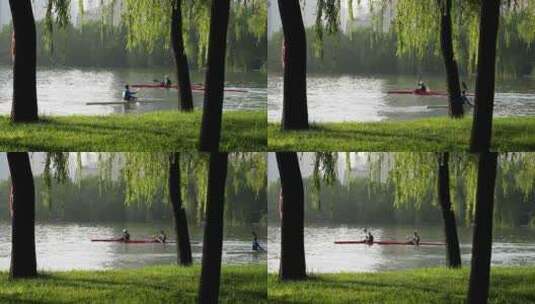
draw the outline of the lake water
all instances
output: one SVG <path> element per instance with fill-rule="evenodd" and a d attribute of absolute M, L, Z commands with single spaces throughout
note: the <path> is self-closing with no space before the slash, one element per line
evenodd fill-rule
<path fill-rule="evenodd" d="M 164 110 L 173 110 L 178 108 L 177 91 L 164 89 L 141 89 L 137 95 L 143 102 L 126 105 L 106 105 L 88 106 L 87 103 L 94 102 L 117 102 L 122 100 L 122 92 L 125 84 L 143 84 L 152 83 L 156 79 L 162 79 L 167 73 L 174 81 L 175 77 L 168 70 L 160 69 L 85 69 L 65 68 L 59 69 L 39 68 L 37 74 L 37 89 L 40 114 L 52 115 L 91 114 L 99 115 L 115 113 L 146 112 Z M 267 97 L 265 73 L 257 72 L 237 73 L 229 72 L 227 76 L 226 88 L 238 88 L 248 91 L 245 93 L 225 92 L 224 110 L 265 110 Z M 0 114 L 10 113 L 12 96 L 12 72 L 10 67 L 0 67 Z M 204 84 L 204 73 L 198 72 L 191 72 L 192 84 Z M 194 103 L 196 107 L 202 107 L 204 94 L 200 92 L 194 92 Z"/>
<path fill-rule="evenodd" d="M 90 242 L 91 238 L 115 238 L 121 235 L 121 230 L 125 227 L 129 230 L 132 239 L 146 239 L 161 229 L 165 229 L 169 235 L 169 240 L 174 240 L 173 226 L 168 224 L 159 225 L 143 224 L 36 224 L 36 245 L 38 269 L 47 270 L 60 270 L 89 269 L 94 270 L 124 268 L 133 268 L 151 265 L 176 264 L 177 257 L 175 244 L 130 244 L 99 242 Z M 251 227 L 237 227 L 226 227 L 224 234 L 223 259 L 223 264 L 237 264 L 266 263 L 266 254 L 259 254 L 239 253 L 251 250 Z M 9 223 L 0 223 L 0 271 L 9 269 L 11 246 L 11 227 Z M 194 226 L 190 228 L 193 257 L 195 262 L 200 262 L 202 255 L 202 228 Z M 266 231 L 265 227 L 256 229 L 261 243 L 265 247 L 265 235 Z"/>
<path fill-rule="evenodd" d="M 416 76 L 359 76 L 355 75 L 341 76 L 309 75 L 307 80 L 309 119 L 314 122 L 375 121 L 412 119 L 447 115 L 447 109 L 435 107 L 447 105 L 447 98 L 441 97 L 406 95 L 392 95 L 385 93 L 391 90 L 414 89 L 417 81 Z M 535 86 L 532 79 L 523 78 L 511 80 L 498 80 L 496 91 L 495 116 L 535 116 Z M 270 122 L 281 122 L 283 80 L 281 76 L 271 74 L 268 78 L 268 113 Z M 425 77 L 426 83 L 431 90 L 440 91 L 446 91 L 444 77 Z M 475 83 L 475 79 L 471 79 L 466 82 L 473 90 Z"/>
<path fill-rule="evenodd" d="M 445 246 L 412 246 L 402 245 L 398 246 L 366 245 L 335 245 L 334 240 L 360 240 L 363 236 L 363 226 L 344 226 L 310 225 L 305 228 L 305 248 L 307 271 L 315 273 L 350 272 L 371 272 L 440 266 L 445 265 Z M 535 265 L 535 232 L 531 229 L 523 228 L 515 229 L 497 229 L 494 233 L 492 260 L 492 265 Z M 268 256 L 268 270 L 273 273 L 278 271 L 280 260 L 280 229 L 277 224 L 270 224 L 268 230 L 268 241 L 270 250 Z M 377 240 L 404 240 L 414 231 L 415 227 L 395 226 L 371 226 L 372 232 Z M 472 233 L 471 229 L 459 228 L 459 233 L 462 255 L 462 261 L 464 265 L 470 265 Z M 417 227 L 423 241 L 444 241 L 443 231 L 441 226 Z"/>

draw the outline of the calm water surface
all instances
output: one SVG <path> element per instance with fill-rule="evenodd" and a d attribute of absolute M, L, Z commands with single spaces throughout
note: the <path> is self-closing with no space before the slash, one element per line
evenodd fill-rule
<path fill-rule="evenodd" d="M 307 82 L 309 117 L 310 121 L 319 122 L 366 121 L 400 120 L 447 115 L 447 109 L 435 107 L 447 105 L 447 99 L 443 97 L 404 95 L 392 95 L 385 93 L 391 90 L 414 89 L 417 79 L 413 76 L 340 76 L 308 75 Z M 535 116 L 535 80 L 527 78 L 511 80 L 498 80 L 496 91 L 495 116 Z M 282 77 L 271 74 L 268 78 L 268 110 L 270 122 L 279 122 L 281 118 L 283 81 Z M 431 90 L 445 91 L 445 80 L 441 77 L 425 77 L 428 86 Z M 475 81 L 471 79 L 467 83 L 473 89 Z"/>
<path fill-rule="evenodd" d="M 116 102 L 122 100 L 122 91 L 125 84 L 144 84 L 151 83 L 156 79 L 161 79 L 168 73 L 174 81 L 169 71 L 158 69 L 72 69 L 65 68 L 57 69 L 39 68 L 37 74 L 37 89 L 39 104 L 39 111 L 43 114 L 63 115 L 80 114 L 95 114 L 102 115 L 114 113 L 145 112 L 174 109 L 178 107 L 177 91 L 164 89 L 141 89 L 137 95 L 143 102 L 127 105 L 107 105 L 87 106 L 88 102 Z M 248 91 L 244 93 L 225 92 L 224 110 L 265 110 L 267 97 L 265 74 L 260 72 L 232 73 L 228 72 L 226 88 L 238 88 Z M 0 114 L 10 114 L 12 94 L 12 72 L 10 67 L 0 67 Z M 192 83 L 204 83 L 204 73 L 192 72 Z M 194 101 L 196 107 L 202 107 L 203 101 L 203 93 L 195 92 Z"/>
<path fill-rule="evenodd" d="M 305 227 L 305 247 L 307 271 L 316 273 L 335 272 L 371 272 L 415 268 L 432 267 L 445 265 L 445 246 L 417 246 L 345 245 L 335 245 L 334 240 L 362 240 L 364 226 L 336 226 L 314 225 Z M 492 259 L 492 265 L 535 265 L 535 231 L 525 228 L 512 229 L 496 230 L 494 236 Z M 280 228 L 276 225 L 269 225 L 268 232 L 269 251 L 268 258 L 268 270 L 273 273 L 278 271 L 280 255 Z M 372 226 L 372 232 L 377 240 L 404 240 L 414 231 L 414 227 L 394 226 Z M 462 256 L 462 262 L 466 265 L 470 264 L 472 230 L 459 228 Z M 440 241 L 444 240 L 442 226 L 417 227 L 423 241 Z"/>
<path fill-rule="evenodd" d="M 36 244 L 38 268 L 45 270 L 58 270 L 89 269 L 93 270 L 123 268 L 133 268 L 151 265 L 172 264 L 176 263 L 176 244 L 131 244 L 96 242 L 90 242 L 91 238 L 114 238 L 120 235 L 122 229 L 126 226 L 130 233 L 132 239 L 147 239 L 159 229 L 165 229 L 169 235 L 174 228 L 170 225 L 156 226 L 147 224 L 36 224 Z M 267 255 L 243 253 L 251 250 L 251 227 L 227 227 L 224 232 L 223 259 L 223 264 L 236 264 L 265 263 Z M 9 269 L 11 245 L 11 226 L 7 223 L 0 223 L 0 271 Z M 191 227 L 191 236 L 193 257 L 196 262 L 200 262 L 202 255 L 202 229 L 198 227 Z M 265 228 L 257 230 L 261 243 L 265 248 Z M 174 236 L 170 236 L 170 240 L 174 240 Z"/>

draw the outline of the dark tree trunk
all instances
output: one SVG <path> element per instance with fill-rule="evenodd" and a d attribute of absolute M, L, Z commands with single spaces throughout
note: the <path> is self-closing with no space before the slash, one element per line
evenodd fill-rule
<path fill-rule="evenodd" d="M 495 87 L 496 48 L 500 13 L 500 0 L 487 0 L 481 2 L 480 33 L 479 43 L 477 72 L 474 115 L 470 147 L 470 151 L 475 152 L 484 152 L 489 151 L 491 144 L 493 114 Z"/>
<path fill-rule="evenodd" d="M 284 59 L 284 91 L 282 121 L 282 130 L 296 130 L 309 128 L 307 102 L 306 74 L 307 48 L 306 35 L 299 0 L 278 0 L 279 9 L 281 17 L 284 36 L 285 49 Z"/>
<path fill-rule="evenodd" d="M 452 0 L 437 0 L 441 14 L 441 30 L 440 34 L 441 48 L 447 76 L 447 82 L 449 98 L 449 115 L 453 118 L 462 118 L 464 115 L 463 104 L 461 98 L 461 89 L 460 85 L 458 65 L 456 61 L 453 48 L 452 27 L 452 19 L 451 14 Z"/>
<path fill-rule="evenodd" d="M 282 280 L 299 280 L 306 279 L 306 268 L 304 244 L 304 194 L 302 178 L 298 160 L 297 153 L 293 152 L 277 152 L 276 156 L 281 179 L 282 197 L 281 244 L 281 253 L 279 278 Z"/>
<path fill-rule="evenodd" d="M 228 153 L 211 153 L 210 159 L 206 207 L 206 219 L 205 223 L 203 244 L 202 267 L 199 292 L 199 304 L 214 304 L 218 303 L 220 281 L 223 234 L 223 230 L 225 187 L 227 172 Z"/>
<path fill-rule="evenodd" d="M 225 72 L 225 66 L 227 33 L 230 7 L 230 0 L 220 0 L 216 1 L 212 1 L 212 6 L 208 55 L 208 61 L 206 77 L 206 88 L 204 100 L 204 106 L 201 129 L 200 148 L 201 151 L 210 152 L 218 151 L 221 134 L 223 104 L 224 94 Z"/>
<path fill-rule="evenodd" d="M 31 0 L 9 0 L 13 22 L 15 39 L 15 44 L 13 78 L 13 98 L 11 116 L 12 122 L 32 122 L 38 120 L 38 112 L 36 82 L 36 28 L 32 8 Z"/>
<path fill-rule="evenodd" d="M 494 200 L 495 184 L 497 165 L 497 154 L 492 152 L 484 152 L 480 154 L 477 184 L 475 217 L 472 248 L 472 257 L 468 296 L 468 303 L 473 304 L 482 304 L 487 303 L 489 290 L 491 253 L 492 249 L 493 210 Z"/>
<path fill-rule="evenodd" d="M 186 214 L 184 207 L 182 206 L 180 168 L 180 157 L 179 153 L 171 153 L 169 156 L 169 175 L 168 184 L 170 199 L 172 205 L 175 224 L 175 230 L 177 246 L 177 263 L 184 266 L 188 266 L 192 264 L 192 257 L 190 240 Z"/>
<path fill-rule="evenodd" d="M 37 276 L 36 263 L 35 234 L 35 192 L 33 176 L 28 153 L 24 152 L 8 152 L 7 157 L 12 183 L 12 245 L 10 275 L 11 278 L 20 278 L 33 277 Z"/>
<path fill-rule="evenodd" d="M 453 268 L 461 268 L 461 260 L 459 243 L 456 222 L 455 215 L 451 205 L 450 190 L 449 161 L 449 152 L 444 152 L 439 156 L 438 183 L 438 195 L 443 217 L 447 249 L 447 266 Z"/>
<path fill-rule="evenodd" d="M 183 31 L 182 22 L 183 24 L 181 7 L 182 1 L 180 0 L 174 0 L 173 4 L 171 30 L 171 39 L 175 60 L 180 100 L 179 104 L 181 110 L 186 112 L 193 111 L 193 103 L 192 90 L 189 69 L 188 60 L 184 48 Z"/>

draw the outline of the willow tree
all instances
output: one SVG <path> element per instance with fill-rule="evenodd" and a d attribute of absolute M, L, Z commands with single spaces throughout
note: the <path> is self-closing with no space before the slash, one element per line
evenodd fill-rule
<path fill-rule="evenodd" d="M 210 33 L 208 51 L 208 58 L 205 85 L 204 106 L 200 136 L 200 141 L 199 150 L 207 152 L 218 151 L 220 142 L 221 134 L 224 92 L 225 78 L 225 64 L 227 44 L 227 31 L 229 22 L 230 6 L 230 0 L 212 1 L 210 24 Z"/>
<path fill-rule="evenodd" d="M 18 278 L 35 277 L 37 274 L 37 269 L 35 239 L 35 189 L 32 171 L 28 153 L 16 152 L 8 152 L 7 155 L 8 164 L 11 177 L 11 188 L 10 201 L 11 205 L 12 235 L 11 263 L 9 276 L 14 279 Z"/>
<path fill-rule="evenodd" d="M 487 303 L 489 290 L 492 243 L 493 216 L 494 206 L 494 196 L 497 166 L 497 153 L 487 152 L 479 154 L 478 176 L 477 180 L 476 203 L 475 217 L 472 250 L 472 257 L 467 303 Z"/>
<path fill-rule="evenodd" d="M 208 185 L 206 203 L 206 219 L 204 231 L 202 262 L 201 274 L 199 286 L 198 299 L 198 303 L 205 304 L 214 304 L 219 303 L 219 296 L 221 268 L 223 237 L 224 208 L 225 196 L 225 187 L 227 174 L 228 154 L 223 153 L 214 152 L 210 154 L 210 162 L 208 174 Z"/>
<path fill-rule="evenodd" d="M 280 261 L 279 280 L 299 280 L 306 279 L 306 268 L 304 242 L 304 191 L 302 177 L 296 152 L 277 152 L 276 155 L 278 167 L 280 175 L 282 196 L 281 209 L 282 216 L 281 225 L 281 246 Z"/>
<path fill-rule="evenodd" d="M 306 76 L 307 67 L 306 63 L 307 59 L 307 45 L 306 34 L 299 0 L 278 0 L 279 11 L 281 17 L 284 36 L 283 49 L 284 84 L 282 121 L 281 126 L 282 130 L 296 130 L 309 128 L 307 99 Z"/>
<path fill-rule="evenodd" d="M 154 50 L 155 45 L 163 40 L 167 45 L 171 42 L 171 47 L 173 51 L 175 64 L 175 70 L 178 82 L 178 103 L 180 110 L 188 112 L 194 109 L 188 59 L 186 53 L 183 27 L 184 19 L 183 9 L 188 8 L 190 12 L 197 12 L 197 1 L 188 0 L 184 1 L 180 0 L 167 0 L 163 1 L 141 0 L 124 0 L 124 14 L 123 16 L 128 35 L 127 49 L 133 49 L 142 47 L 151 52 Z"/>

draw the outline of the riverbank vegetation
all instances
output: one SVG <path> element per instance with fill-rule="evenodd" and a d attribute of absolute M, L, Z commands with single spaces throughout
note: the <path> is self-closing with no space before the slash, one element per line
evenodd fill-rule
<path fill-rule="evenodd" d="M 199 278 L 201 269 L 199 264 L 191 267 L 165 266 L 159 266 L 125 270 L 93 271 L 45 272 L 33 279 L 9 280 L 7 273 L 0 273 L 0 302 L 7 303 L 50 303 L 65 302 L 88 303 L 196 303 Z M 265 265 L 258 265 L 222 266 L 221 289 L 219 303 L 247 303 L 251 301 L 258 303 L 267 303 L 266 282 L 266 270 Z"/>
<path fill-rule="evenodd" d="M 45 117 L 34 123 L 28 123 L 12 124 L 7 116 L 0 117 L 0 151 L 19 151 L 23 150 L 38 151 L 133 151 L 140 152 L 147 151 L 194 150 L 198 149 L 199 134 L 202 112 L 187 113 L 175 111 L 125 115 Z M 230 111 L 223 114 L 223 124 L 221 146 L 222 151 L 262 151 L 267 146 L 265 112 L 259 111 Z"/>
<path fill-rule="evenodd" d="M 468 151 L 472 122 L 471 118 L 460 119 L 436 118 L 402 121 L 374 122 L 361 122 L 322 123 L 314 124 L 306 131 L 281 131 L 280 124 L 268 124 L 268 144 L 270 150 L 281 151 L 388 151 Z M 497 151 L 530 151 L 535 149 L 535 119 L 527 117 L 494 118 L 493 136 L 491 149 Z"/>
<path fill-rule="evenodd" d="M 421 303 L 460 304 L 465 303 L 469 273 L 469 269 L 453 270 L 442 268 L 369 273 L 311 274 L 307 280 L 296 282 L 280 282 L 275 275 L 269 275 L 268 284 L 268 300 L 278 303 L 379 303 L 406 304 Z M 489 302 L 496 304 L 504 303 L 515 304 L 532 303 L 535 298 L 535 292 L 532 287 L 535 283 L 535 267 L 494 267 L 491 272 Z"/>

